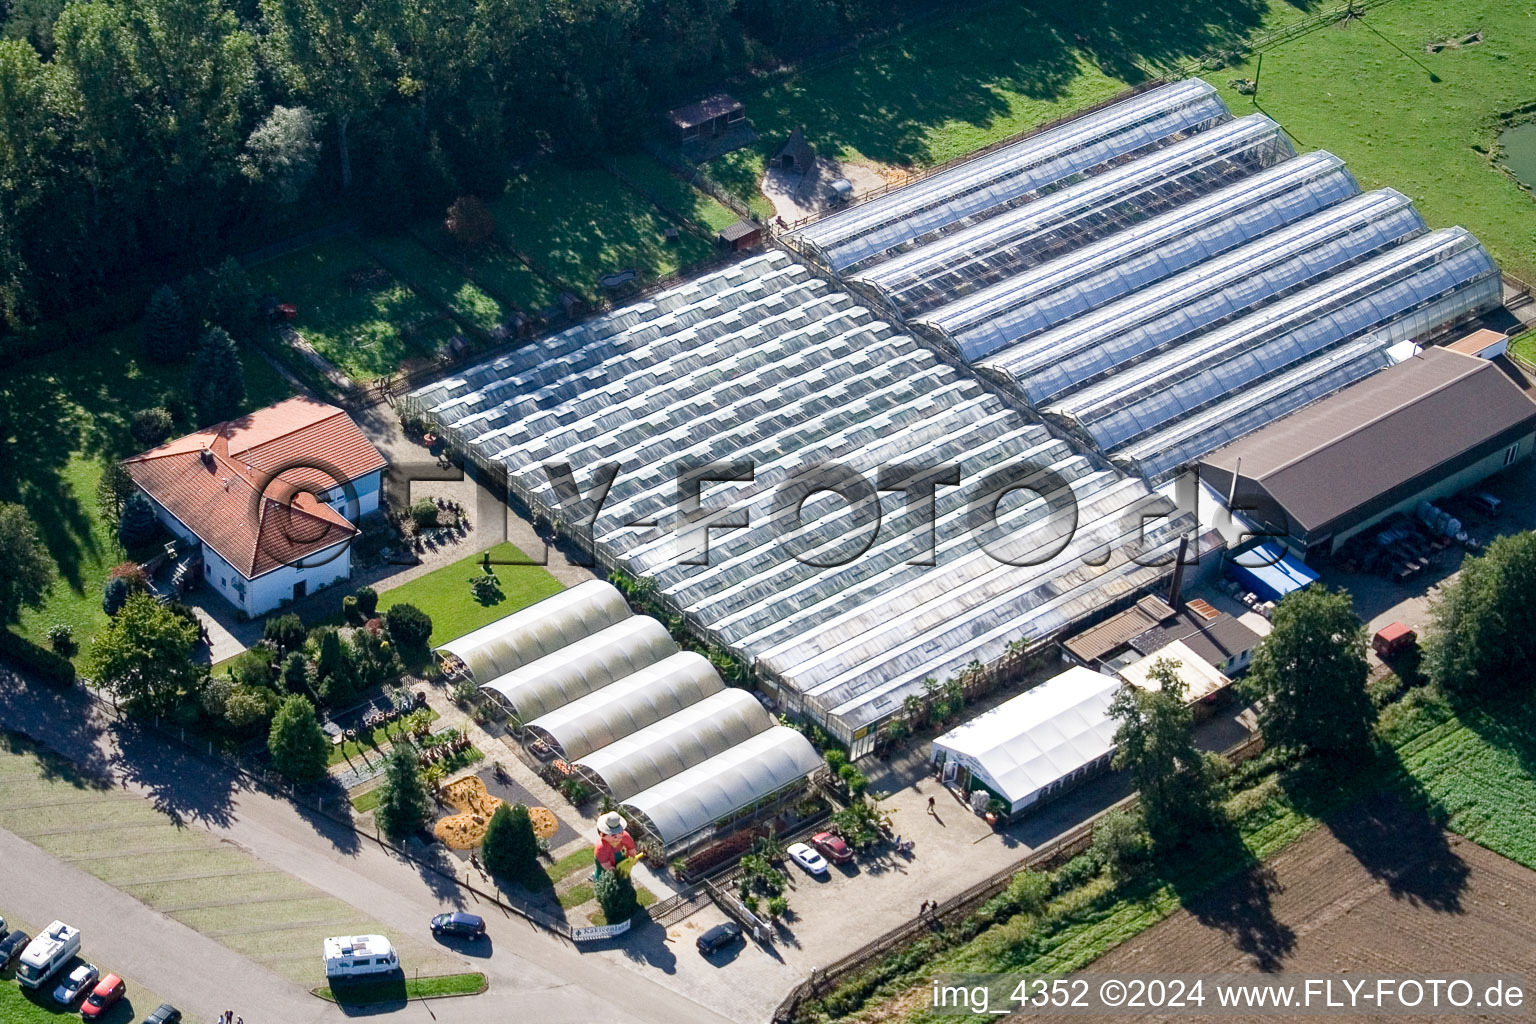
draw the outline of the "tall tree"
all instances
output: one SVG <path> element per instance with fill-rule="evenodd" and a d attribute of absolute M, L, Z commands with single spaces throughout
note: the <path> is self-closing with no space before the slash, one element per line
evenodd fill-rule
<path fill-rule="evenodd" d="M 243 266 L 233 257 L 228 257 L 212 271 L 206 301 L 208 322 L 222 327 L 236 338 L 250 339 L 256 322 L 257 302 L 256 293 Z"/>
<path fill-rule="evenodd" d="M 1425 665 L 1430 678 L 1448 690 L 1468 692 L 1531 692 L 1536 663 L 1536 588 L 1536 533 L 1524 532 L 1493 540 L 1483 555 L 1465 560 L 1458 578 L 1442 587 L 1439 598 L 1430 605 L 1431 626 L 1426 641 Z"/>
<path fill-rule="evenodd" d="M 1258 717 L 1267 745 L 1335 753 L 1362 749 L 1369 741 L 1376 713 L 1366 689 L 1368 670 L 1365 631 L 1348 593 L 1315 585 L 1287 595 L 1273 612 L 1271 633 L 1258 646 L 1244 688 L 1259 700 Z"/>
<path fill-rule="evenodd" d="M 376 113 L 394 86 L 390 76 L 393 55 L 389 37 L 396 5 L 365 0 L 261 0 L 268 58 L 289 89 L 326 115 L 335 131 L 342 189 L 351 189 L 353 172 L 351 134 L 354 125 Z"/>
<path fill-rule="evenodd" d="M 189 389 L 202 426 L 233 417 L 238 412 L 246 394 L 243 370 L 234 341 L 222 327 L 211 327 L 200 337 L 189 381 Z"/>
<path fill-rule="evenodd" d="M 94 639 L 87 657 L 87 673 L 97 684 L 113 692 L 130 711 L 137 714 L 170 714 L 186 701 L 197 701 L 205 670 L 192 661 L 192 654 L 201 637 L 196 623 L 187 619 L 143 592 L 130 593 L 119 612 Z"/>
<path fill-rule="evenodd" d="M 303 695 L 294 695 L 285 699 L 274 714 L 268 736 L 268 748 L 275 769 L 285 777 L 295 782 L 308 783 L 320 780 L 326 775 L 329 743 L 317 719 L 314 706 Z"/>
<path fill-rule="evenodd" d="M 425 824 L 429 813 L 428 796 L 414 747 L 409 742 L 400 742 L 392 749 L 386 765 L 386 776 L 380 791 L 380 802 L 375 812 L 375 818 L 383 832 L 396 842 L 402 841 Z"/>
<path fill-rule="evenodd" d="M 169 285 L 163 285 L 150 295 L 141 324 L 142 345 L 147 358 L 158 363 L 173 363 L 184 359 L 190 351 L 195 335 L 189 318 L 180 299 Z"/>
<path fill-rule="evenodd" d="M 241 159 L 241 169 L 248 178 L 264 187 L 275 203 L 286 205 L 297 201 L 317 170 L 321 148 L 318 138 L 319 125 L 313 113 L 306 107 L 277 105 L 249 135 Z"/>
<path fill-rule="evenodd" d="M 510 807 L 503 804 L 496 809 L 483 837 L 481 855 L 486 868 L 493 876 L 518 883 L 527 888 L 535 887 L 544 876 L 538 861 L 538 844 L 527 807 L 521 803 Z"/>
<path fill-rule="evenodd" d="M 1127 771 L 1139 793 L 1143 818 L 1149 833 L 1158 845 L 1170 848 L 1217 821 L 1219 787 L 1213 766 L 1194 744 L 1191 734 L 1193 717 L 1185 702 L 1185 685 L 1178 673 L 1179 663 L 1165 658 L 1155 662 L 1147 678 L 1159 686 L 1155 690 L 1124 686 L 1111 703 L 1111 715 L 1118 720 L 1114 766 Z"/>
<path fill-rule="evenodd" d="M 31 516 L 23 506 L 12 503 L 0 503 L 0 550 L 6 555 L 0 562 L 0 628 L 15 621 L 23 607 L 39 608 L 55 583 L 54 562 L 38 536 Z"/>

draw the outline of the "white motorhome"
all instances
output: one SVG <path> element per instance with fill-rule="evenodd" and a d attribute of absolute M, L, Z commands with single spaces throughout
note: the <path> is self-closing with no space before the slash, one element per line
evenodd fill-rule
<path fill-rule="evenodd" d="M 36 989 L 41 987 L 56 973 L 67 964 L 79 953 L 81 946 L 81 934 L 79 929 L 56 920 L 50 924 L 46 930 L 33 939 L 22 953 L 17 967 L 16 978 L 19 984 L 26 988 Z"/>
<path fill-rule="evenodd" d="M 379 935 L 329 937 L 322 941 L 326 978 L 343 978 L 385 973 L 399 969 L 398 957 L 387 937 Z"/>

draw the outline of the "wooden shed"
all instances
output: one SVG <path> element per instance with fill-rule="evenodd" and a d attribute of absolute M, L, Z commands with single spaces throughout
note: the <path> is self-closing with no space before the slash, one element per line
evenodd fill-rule
<path fill-rule="evenodd" d="M 759 244 L 763 236 L 763 226 L 755 221 L 743 218 L 724 228 L 717 235 L 717 241 L 722 247 L 737 251 L 749 249 Z"/>
<path fill-rule="evenodd" d="M 678 143 L 694 142 L 724 135 L 747 121 L 743 105 L 731 96 L 721 93 L 669 111 L 667 115 L 674 139 Z"/>
<path fill-rule="evenodd" d="M 816 158 L 814 148 L 807 142 L 802 127 L 796 127 L 791 133 L 784 145 L 776 152 L 771 161 L 772 166 L 781 170 L 800 173 L 808 172 L 814 167 Z"/>

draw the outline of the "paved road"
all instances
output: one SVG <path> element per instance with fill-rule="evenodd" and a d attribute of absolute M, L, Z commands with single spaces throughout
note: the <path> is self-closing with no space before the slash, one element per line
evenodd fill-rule
<path fill-rule="evenodd" d="M 430 915 L 455 905 L 486 914 L 493 955 L 470 958 L 490 981 L 490 991 L 477 998 L 416 1003 L 397 1012 L 398 1018 L 454 1024 L 515 1018 L 557 1024 L 619 1019 L 662 1024 L 717 1024 L 727 1018 L 621 964 L 584 953 L 512 916 L 479 906 L 449 881 L 410 864 L 324 817 L 307 817 L 292 805 L 250 788 L 222 769 L 99 715 L 80 691 L 61 693 L 0 670 L 0 725 L 28 735 L 91 770 L 104 773 L 190 827 L 200 827 L 357 908 L 400 934 L 421 934 Z M 223 1004 L 239 1003 L 249 1024 L 340 1021 L 346 1015 L 313 999 L 288 982 L 0 830 L 0 891 L 29 893 L 16 912 L 33 919 L 55 918 L 51 888 L 80 888 L 113 909 L 79 916 L 134 923 L 119 936 L 91 934 L 91 947 L 166 998 L 203 1006 L 209 979 L 217 980 Z M 30 849 L 38 874 L 25 871 L 5 852 L 15 847 Z M 143 918 L 154 919 L 153 942 L 143 942 L 132 934 Z M 214 972 L 202 965 L 238 962 L 238 969 Z M 210 946 L 220 954 L 215 961 L 206 956 Z"/>

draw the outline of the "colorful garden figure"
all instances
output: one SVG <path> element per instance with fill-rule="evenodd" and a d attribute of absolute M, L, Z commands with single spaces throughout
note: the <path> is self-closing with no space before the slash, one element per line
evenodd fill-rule
<path fill-rule="evenodd" d="M 594 847 L 594 857 L 597 865 L 594 878 L 604 870 L 627 874 L 633 863 L 622 869 L 625 862 L 637 859 L 635 842 L 627 830 L 627 823 L 618 812 L 609 812 L 598 819 L 598 840 Z"/>

